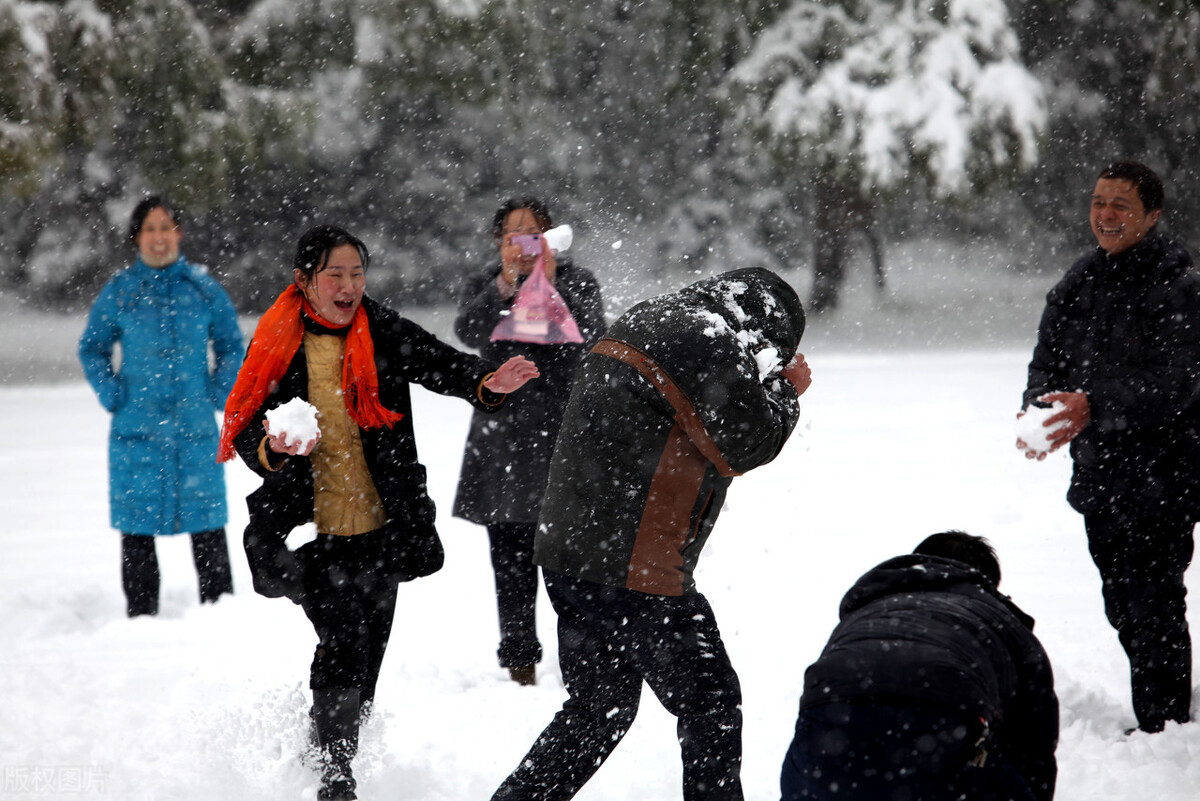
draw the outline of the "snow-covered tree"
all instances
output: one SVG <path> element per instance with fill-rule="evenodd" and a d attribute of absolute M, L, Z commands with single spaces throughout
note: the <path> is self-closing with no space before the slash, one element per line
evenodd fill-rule
<path fill-rule="evenodd" d="M 96 188 L 105 181 L 102 160 L 93 156 L 98 144 L 111 130 L 114 97 L 112 31 L 108 20 L 90 0 L 73 0 L 57 5 L 0 0 L 0 66 L 6 77 L 0 84 L 0 214 L 5 223 L 0 228 L 0 246 L 8 256 L 2 280 L 9 284 L 57 284 L 70 277 L 95 244 L 94 229 L 81 223 L 79 215 L 97 211 L 104 193 Z M 61 218 L 72 235 L 68 238 L 55 235 L 55 219 Z"/>
<path fill-rule="evenodd" d="M 0 0 L 0 65 L 6 77 L 0 84 L 0 181 L 11 182 L 16 193 L 25 194 L 36 187 L 43 162 L 51 156 L 56 120 L 61 111 L 61 97 L 56 93 L 45 38 L 45 15 L 9 0 Z"/>
<path fill-rule="evenodd" d="M 1047 120 L 1042 86 L 1021 63 L 1021 52 L 1004 0 L 799 0 L 759 36 L 749 56 L 736 66 L 726 89 L 737 114 L 761 136 L 787 165 L 800 167 L 812 180 L 817 201 L 817 255 L 814 306 L 835 305 L 841 266 L 839 247 L 822 247 L 843 234 L 836 229 L 852 224 L 857 210 L 881 194 L 920 188 L 941 199 L 974 194 L 1037 163 L 1039 140 Z"/>

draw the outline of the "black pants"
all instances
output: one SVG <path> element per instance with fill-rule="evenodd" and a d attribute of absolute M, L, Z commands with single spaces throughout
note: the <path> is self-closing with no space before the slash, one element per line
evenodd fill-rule
<path fill-rule="evenodd" d="M 122 533 L 122 580 L 127 603 L 127 614 L 131 617 L 157 614 L 161 581 L 154 536 Z M 191 534 L 192 555 L 199 581 L 199 595 L 201 603 L 214 602 L 222 594 L 232 593 L 231 568 L 225 530 L 223 528 Z"/>
<path fill-rule="evenodd" d="M 532 665 L 542 661 L 542 648 L 537 636 L 535 607 L 538 585 L 537 567 L 532 561 L 533 546 L 536 523 L 490 524 L 487 529 L 489 535 L 491 559 L 494 575 L 500 630 L 500 643 L 497 653 L 500 666 L 508 668 Z"/>
<path fill-rule="evenodd" d="M 1191 697 L 1191 644 L 1187 620 L 1184 577 L 1193 555 L 1193 524 L 1183 517 L 1134 516 L 1111 511 L 1084 515 L 1090 551 L 1102 579 L 1105 612 L 1130 660 L 1133 707 L 1141 730 L 1160 731 L 1166 721 L 1189 721 Z"/>
<path fill-rule="evenodd" d="M 966 714 L 913 705 L 903 706 L 873 703 L 864 705 L 830 704 L 802 710 L 781 772 L 782 800 L 825 799 L 840 801 L 942 801 L 965 798 L 974 801 L 1035 801 L 1026 781 L 999 752 L 992 748 L 982 765 L 971 765 L 979 750 L 977 745 L 983 725 Z"/>
<path fill-rule="evenodd" d="M 302 607 L 315 629 L 318 639 L 310 670 L 310 687 L 314 690 L 358 690 L 362 706 L 373 701 L 377 682 L 392 626 L 397 596 L 397 583 L 380 575 L 379 566 L 383 560 L 384 537 L 379 531 L 352 536 L 320 535 L 298 551 L 304 566 L 304 590 Z"/>
<path fill-rule="evenodd" d="M 600 585 L 544 571 L 547 591 L 558 615 L 560 667 L 569 698 L 513 772 L 493 796 L 496 800 L 545 801 L 571 798 L 593 774 L 625 734 L 636 716 L 643 679 L 668 711 L 676 716 L 683 763 L 683 796 L 686 801 L 705 799 L 741 799 L 741 696 L 739 682 L 729 660 L 709 604 L 701 594 L 670 598 Z"/>

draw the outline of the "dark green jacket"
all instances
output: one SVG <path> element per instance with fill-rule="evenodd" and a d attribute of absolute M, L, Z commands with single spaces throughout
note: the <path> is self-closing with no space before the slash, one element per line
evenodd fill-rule
<path fill-rule="evenodd" d="M 618 320 L 581 363 L 556 446 L 536 537 L 534 562 L 550 570 L 597 583 L 663 595 L 694 593 L 693 569 L 720 511 L 731 478 L 773 460 L 796 425 L 799 409 L 795 388 L 776 371 L 763 373 L 773 351 L 779 366 L 791 361 L 804 328 L 804 313 L 794 290 L 778 276 L 762 268 L 733 271 L 638 304 Z"/>

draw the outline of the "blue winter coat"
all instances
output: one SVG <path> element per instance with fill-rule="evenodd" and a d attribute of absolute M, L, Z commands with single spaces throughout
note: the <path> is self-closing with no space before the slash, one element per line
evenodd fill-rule
<path fill-rule="evenodd" d="M 140 260 L 108 281 L 93 305 L 78 349 L 85 374 L 103 407 L 113 413 L 109 446 L 111 526 L 124 533 L 152 535 L 207 531 L 226 525 L 227 507 L 223 468 L 216 460 L 218 433 L 214 412 L 222 410 L 237 375 L 243 352 L 243 342 L 233 303 L 219 283 L 202 268 L 182 258 L 162 269 L 150 267 Z M 119 367 L 112 358 L 115 344 L 120 343 Z M 209 343 L 216 358 L 210 370 Z"/>

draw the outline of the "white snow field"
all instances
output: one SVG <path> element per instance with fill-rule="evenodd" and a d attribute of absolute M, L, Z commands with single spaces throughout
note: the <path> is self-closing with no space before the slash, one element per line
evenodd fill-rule
<path fill-rule="evenodd" d="M 928 300 L 961 297 L 949 272 L 905 288 L 901 274 L 891 303 L 864 315 L 854 292 L 838 317 L 816 324 L 803 349 L 815 375 L 796 434 L 777 461 L 736 480 L 696 577 L 714 608 L 744 689 L 744 781 L 747 799 L 778 799 L 778 769 L 791 736 L 804 669 L 817 656 L 835 622 L 839 599 L 857 576 L 935 531 L 957 527 L 991 539 L 1005 570 L 1001 588 L 1037 620 L 1037 631 L 1054 664 L 1062 718 L 1057 799 L 1192 801 L 1200 796 L 1200 724 L 1171 725 L 1160 735 L 1122 735 L 1134 722 L 1129 702 L 1127 662 L 1103 614 L 1098 577 L 1087 553 L 1081 519 L 1063 499 L 1071 465 L 1063 453 L 1029 462 L 1016 450 L 1014 422 L 1044 287 L 975 291 L 976 302 Z M 240 464 L 228 468 L 236 594 L 200 608 L 186 538 L 159 539 L 164 591 L 159 617 L 127 620 L 120 588 L 118 535 L 108 526 L 106 460 L 107 418 L 70 362 L 82 318 L 27 315 L 9 307 L 22 332 L 4 346 L 11 369 L 0 378 L 4 447 L 0 449 L 0 530 L 5 549 L 0 581 L 0 799 L 110 798 L 125 801 L 291 801 L 316 798 L 317 776 L 300 763 L 314 634 L 298 607 L 254 595 L 240 543 L 247 494 L 258 480 Z M 538 621 L 546 653 L 536 688 L 518 687 L 495 663 L 497 624 L 484 530 L 448 516 L 470 408 L 417 389 L 414 419 L 448 557 L 441 573 L 403 586 L 377 698 L 379 713 L 365 728 L 356 767 L 362 800 L 462 801 L 488 799 L 565 698 L 558 672 L 553 610 L 542 596 Z M 674 722 L 647 690 L 634 728 L 578 796 L 582 801 L 670 801 L 682 797 Z M 853 332 L 862 320 L 871 352 L 831 345 L 832 332 Z M 900 336 L 919 316 L 935 335 Z M 954 336 L 956 320 L 968 317 L 976 324 Z"/>
<path fill-rule="evenodd" d="M 1062 500 L 1070 464 L 1063 455 L 1028 463 L 1014 447 L 1013 418 L 1027 356 L 1023 351 L 979 351 L 864 356 L 807 354 L 815 375 L 799 430 L 778 460 L 737 480 L 698 572 L 698 584 L 712 602 L 744 686 L 744 780 L 748 799 L 778 798 L 778 767 L 790 738 L 803 670 L 818 653 L 834 623 L 840 597 L 859 573 L 937 530 L 955 526 L 990 538 L 1001 555 L 1005 591 L 1038 620 L 1037 630 L 1054 663 L 1062 707 L 1059 799 L 1196 799 L 1200 787 L 1200 724 L 1172 725 L 1161 735 L 1121 734 L 1134 723 L 1128 700 L 1127 663 L 1102 613 L 1098 580 L 1086 550 L 1081 522 Z M 241 465 L 228 469 L 236 595 L 200 608 L 186 538 L 159 539 L 163 576 L 162 612 L 156 619 L 125 619 L 119 581 L 118 536 L 108 527 L 105 454 L 107 418 L 83 382 L 0 388 L 0 419 L 6 421 L 0 500 L 6 557 L 0 566 L 0 719 L 0 798 L 65 798 L 282 800 L 315 798 L 316 776 L 299 763 L 313 634 L 298 607 L 254 595 L 238 539 L 254 477 Z M 535 688 L 515 686 L 495 664 L 496 621 L 484 532 L 443 514 L 439 523 L 448 555 L 442 572 L 403 587 L 378 699 L 381 714 L 365 729 L 357 770 L 363 799 L 485 799 L 501 781 L 564 699 L 555 660 L 554 614 L 542 597 L 538 621 L 547 653 Z M 675 799 L 681 796 L 673 721 L 648 692 L 633 729 L 579 799 Z M 414 415 L 434 497 L 443 511 L 450 505 L 469 414 L 466 404 L 417 391 Z"/>

